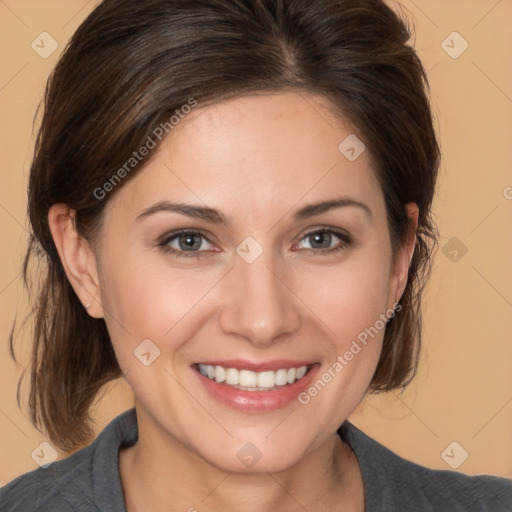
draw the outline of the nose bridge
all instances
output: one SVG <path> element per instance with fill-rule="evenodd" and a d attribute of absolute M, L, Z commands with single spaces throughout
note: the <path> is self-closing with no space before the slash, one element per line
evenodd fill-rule
<path fill-rule="evenodd" d="M 300 318 L 293 299 L 293 295 L 281 280 L 273 258 L 272 251 L 264 251 L 253 261 L 244 259 L 244 255 L 236 255 L 233 269 L 229 274 L 229 280 L 226 284 L 225 292 L 229 297 L 224 303 L 224 307 L 220 317 L 222 330 L 227 333 L 241 335 L 256 345 L 263 346 L 270 344 L 279 335 L 292 332 L 298 327 Z"/>

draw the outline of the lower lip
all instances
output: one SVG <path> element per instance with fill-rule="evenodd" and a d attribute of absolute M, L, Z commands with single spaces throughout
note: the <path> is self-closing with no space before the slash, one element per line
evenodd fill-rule
<path fill-rule="evenodd" d="M 197 376 L 199 380 L 204 386 L 206 390 L 213 398 L 235 410 L 246 412 L 253 412 L 257 413 L 271 411 L 283 408 L 297 400 L 299 394 L 308 388 L 320 365 L 315 364 L 311 366 L 307 374 L 301 379 L 291 384 L 267 391 L 251 391 L 241 390 L 222 383 L 219 383 L 204 376 L 192 367 L 192 370 Z"/>

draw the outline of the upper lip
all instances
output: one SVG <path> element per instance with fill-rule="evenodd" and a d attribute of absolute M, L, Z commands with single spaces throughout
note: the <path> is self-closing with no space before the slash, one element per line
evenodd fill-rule
<path fill-rule="evenodd" d="M 247 370 L 256 372 L 271 371 L 275 371 L 281 369 L 298 368 L 304 366 L 311 366 L 316 363 L 312 361 L 281 359 L 269 361 L 257 362 L 241 359 L 233 359 L 231 360 L 207 360 L 198 362 L 197 364 L 216 366 L 221 366 L 225 368 L 234 368 L 240 370 Z"/>

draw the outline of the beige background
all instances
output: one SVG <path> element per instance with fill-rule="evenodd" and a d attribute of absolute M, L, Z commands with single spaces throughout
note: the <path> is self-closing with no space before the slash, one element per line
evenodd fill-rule
<path fill-rule="evenodd" d="M 512 2 L 508 0 L 407 0 L 403 2 L 415 21 L 416 46 L 428 71 L 443 150 L 443 161 L 435 209 L 441 236 L 440 247 L 425 302 L 425 345 L 418 379 L 401 395 L 393 393 L 370 398 L 350 417 L 355 424 L 405 458 L 435 468 L 450 469 L 441 454 L 454 440 L 461 445 L 447 451 L 451 463 L 459 461 L 464 449 L 469 455 L 457 470 L 470 474 L 487 473 L 512 477 L 512 349 L 511 337 L 512 299 L 512 67 Z M 91 10 L 97 1 L 75 0 L 0 0 L 0 118 L 1 122 L 0 189 L 0 485 L 37 466 L 31 454 L 46 437 L 34 429 L 16 403 L 16 384 L 24 365 L 28 362 L 28 329 L 17 334 L 17 351 L 21 364 L 16 366 L 8 354 L 8 337 L 15 314 L 22 319 L 26 298 L 19 275 L 27 235 L 26 210 L 26 185 L 33 144 L 32 120 L 48 75 L 71 34 Z M 131 406 L 132 399 L 123 382 L 113 383 L 95 410 L 98 431 L 117 414 Z M 30 47 L 46 31 L 60 44 L 57 50 L 45 60 Z M 453 55 L 464 47 L 459 35 L 447 37 L 456 30 L 470 46 L 456 59 L 446 53 L 442 46 L 444 39 Z M 26 385 L 22 389 L 22 404 L 26 404 Z"/>

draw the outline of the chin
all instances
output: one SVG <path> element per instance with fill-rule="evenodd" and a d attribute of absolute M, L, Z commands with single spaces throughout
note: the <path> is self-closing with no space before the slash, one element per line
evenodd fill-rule
<path fill-rule="evenodd" d="M 226 472 L 243 474 L 276 473 L 286 470 L 295 465 L 300 459 L 277 457 L 273 454 L 266 457 L 260 452 L 259 457 L 256 455 L 245 455 L 240 458 L 234 457 L 221 457 L 213 459 L 209 459 L 208 462 L 219 469 Z"/>

